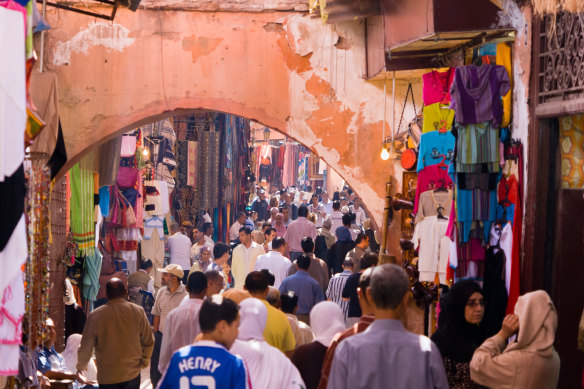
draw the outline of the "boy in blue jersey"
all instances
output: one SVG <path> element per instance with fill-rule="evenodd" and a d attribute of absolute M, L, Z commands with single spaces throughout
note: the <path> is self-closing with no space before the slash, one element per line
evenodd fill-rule
<path fill-rule="evenodd" d="M 223 298 L 219 295 L 214 295 L 204 301 L 199 314 L 199 320 L 201 331 L 200 339 L 192 345 L 181 348 L 174 353 L 168 368 L 159 385 L 158 389 L 217 389 L 250 389 L 249 381 L 243 360 L 228 351 L 238 336 L 238 328 L 240 319 L 238 305 L 230 299 Z"/>

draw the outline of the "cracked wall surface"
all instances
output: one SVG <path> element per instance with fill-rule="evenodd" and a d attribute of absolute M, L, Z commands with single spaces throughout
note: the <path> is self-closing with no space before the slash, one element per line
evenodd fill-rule
<path fill-rule="evenodd" d="M 61 114 L 70 167 L 87 151 L 131 128 L 171 114 L 175 110 L 200 108 L 226 112 L 252 119 L 292 137 L 316 153 L 348 182 L 362 198 L 377 224 L 381 225 L 386 181 L 397 172 L 394 161 L 383 161 L 379 158 L 382 136 L 384 103 L 388 105 L 386 137 L 389 133 L 391 94 L 383 94 L 383 82 L 365 82 L 365 43 L 363 21 L 355 21 L 329 26 L 300 13 L 284 13 L 188 12 L 142 9 L 135 13 L 121 9 L 107 31 L 99 28 L 99 40 L 95 36 L 95 22 L 84 16 L 51 10 L 48 22 L 58 27 L 48 34 L 48 70 L 58 73 Z M 396 96 L 396 116 L 400 114 L 407 84 L 399 81 Z M 417 98 L 421 103 L 421 80 L 413 84 Z M 67 62 L 61 59 L 61 47 L 67 47 Z M 397 173 L 395 190 L 400 190 L 401 172 Z M 414 116 L 409 106 L 405 118 Z"/>

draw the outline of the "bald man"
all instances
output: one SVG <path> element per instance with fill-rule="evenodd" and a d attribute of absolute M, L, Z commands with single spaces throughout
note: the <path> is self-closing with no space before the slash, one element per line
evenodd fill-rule
<path fill-rule="evenodd" d="M 154 345 L 154 339 L 151 328 L 143 308 L 127 301 L 127 288 L 123 281 L 118 278 L 111 278 L 106 285 L 106 293 L 108 300 L 106 304 L 96 309 L 89 314 L 78 353 L 77 371 L 84 371 L 93 353 L 95 353 L 97 369 L 97 379 L 100 387 L 134 389 L 140 388 L 140 370 L 148 366 Z"/>

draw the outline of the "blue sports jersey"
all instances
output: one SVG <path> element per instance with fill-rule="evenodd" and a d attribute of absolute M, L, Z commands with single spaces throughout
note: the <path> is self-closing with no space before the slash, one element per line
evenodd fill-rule
<path fill-rule="evenodd" d="M 244 363 L 242 359 L 232 354 L 220 344 L 210 341 L 199 341 L 193 345 L 184 347 L 175 352 L 170 362 L 169 366 L 158 387 L 160 389 L 249 389 L 250 385 Z"/>

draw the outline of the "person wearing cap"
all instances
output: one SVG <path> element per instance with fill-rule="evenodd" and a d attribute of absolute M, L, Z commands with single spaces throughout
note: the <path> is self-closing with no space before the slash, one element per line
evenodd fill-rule
<path fill-rule="evenodd" d="M 251 207 L 252 211 L 257 212 L 258 216 L 258 220 L 262 221 L 266 221 L 269 217 L 268 210 L 268 206 L 269 206 L 264 189 L 259 189 L 259 198 L 253 202 Z"/>
<path fill-rule="evenodd" d="M 184 276 L 184 272 L 180 265 L 171 264 L 162 269 L 158 269 L 162 274 L 162 282 L 163 286 L 158 292 L 154 306 L 152 310 L 153 318 L 153 329 L 155 338 L 155 342 L 150 369 L 150 376 L 153 387 L 155 388 L 162 374 L 158 371 L 159 358 L 166 319 L 171 310 L 179 306 L 181 302 L 187 294 L 186 288 L 181 282 Z"/>

